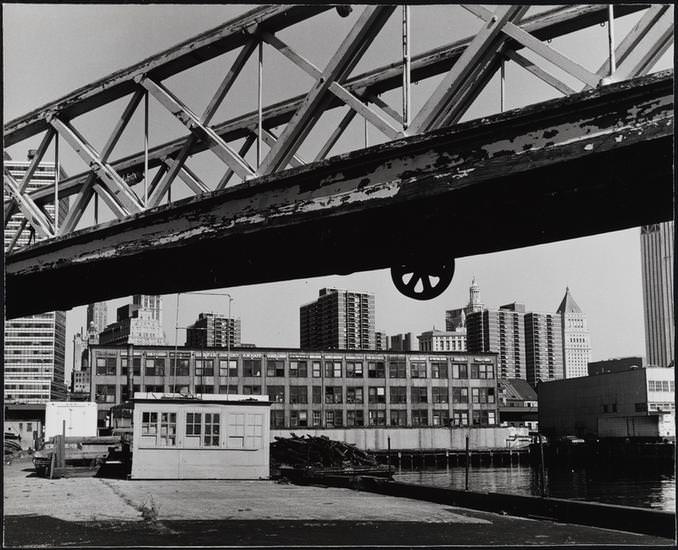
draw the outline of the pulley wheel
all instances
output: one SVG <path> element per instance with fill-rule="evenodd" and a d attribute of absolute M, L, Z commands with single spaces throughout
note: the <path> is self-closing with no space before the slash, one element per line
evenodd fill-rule
<path fill-rule="evenodd" d="M 435 298 L 443 293 L 449 285 L 453 277 L 455 269 L 455 260 L 449 260 L 422 264 L 408 263 L 397 266 L 391 267 L 391 277 L 396 288 L 404 295 L 410 298 L 420 300 L 427 300 Z"/>

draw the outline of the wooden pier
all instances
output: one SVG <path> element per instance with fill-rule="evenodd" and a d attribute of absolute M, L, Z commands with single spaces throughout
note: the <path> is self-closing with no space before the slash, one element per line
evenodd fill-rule
<path fill-rule="evenodd" d="M 469 451 L 468 458 L 465 450 L 436 449 L 428 450 L 375 450 L 370 452 L 377 460 L 379 464 L 389 464 L 395 467 L 406 469 L 431 468 L 444 468 L 452 466 L 465 466 L 468 460 L 469 465 L 478 466 L 496 466 L 529 464 L 529 449 L 526 447 L 514 449 L 478 449 Z"/>

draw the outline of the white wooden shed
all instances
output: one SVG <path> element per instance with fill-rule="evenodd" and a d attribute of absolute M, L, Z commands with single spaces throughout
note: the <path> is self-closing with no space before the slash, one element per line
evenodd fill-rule
<path fill-rule="evenodd" d="M 190 397 L 179 394 L 147 393 L 134 393 L 132 479 L 256 479 L 269 477 L 270 403 L 267 396 L 249 395 L 220 395 L 206 394 Z"/>

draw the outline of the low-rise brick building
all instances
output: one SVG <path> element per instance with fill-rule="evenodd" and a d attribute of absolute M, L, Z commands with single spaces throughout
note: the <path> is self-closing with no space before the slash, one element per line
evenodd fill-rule
<path fill-rule="evenodd" d="M 494 426 L 498 424 L 497 403 L 496 354 L 451 352 L 439 353 L 413 352 L 389 352 L 370 350 L 332 351 L 313 351 L 284 348 L 238 348 L 227 351 L 222 348 L 197 349 L 171 346 L 133 346 L 133 392 L 175 392 L 194 395 L 223 394 L 268 395 L 271 402 L 271 427 L 315 427 L 328 428 L 374 426 L 418 427 L 423 426 Z M 128 398 L 127 374 L 128 346 L 92 345 L 91 350 L 91 398 L 99 404 L 101 426 L 110 408 Z"/>

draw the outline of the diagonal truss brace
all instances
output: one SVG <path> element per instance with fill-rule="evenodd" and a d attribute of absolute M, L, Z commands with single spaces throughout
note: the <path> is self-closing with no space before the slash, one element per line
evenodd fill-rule
<path fill-rule="evenodd" d="M 600 81 L 600 77 L 596 74 L 589 71 L 535 37 L 511 21 L 507 21 L 501 28 L 502 32 L 523 46 L 527 48 L 583 83 L 592 86 L 597 86 Z M 474 5 L 463 5 L 463 7 L 487 23 L 492 21 L 494 14 L 482 6 Z"/>
<path fill-rule="evenodd" d="M 143 211 L 143 206 L 133 191 L 121 177 L 99 154 L 85 139 L 79 132 L 69 124 L 50 113 L 48 118 L 50 123 L 81 158 L 90 166 L 92 170 L 107 187 L 113 196 L 131 213 L 137 213 Z"/>
<path fill-rule="evenodd" d="M 468 105 L 475 89 L 474 83 L 479 82 L 488 77 L 497 61 L 496 52 L 501 49 L 506 41 L 506 37 L 501 34 L 502 29 L 513 20 L 519 20 L 527 10 L 527 7 L 515 6 L 500 6 L 494 13 L 490 12 L 490 18 L 477 34 L 415 117 L 410 126 L 410 133 L 420 133 L 439 127 L 445 123 L 445 119 L 459 119 L 464 104 Z"/>
<path fill-rule="evenodd" d="M 329 90 L 351 108 L 370 122 L 390 139 L 395 139 L 404 136 L 404 133 L 389 122 L 377 109 L 371 108 L 338 82 L 335 81 L 330 83 Z M 322 77 L 322 72 L 312 63 L 292 49 L 292 48 L 277 37 L 267 32 L 263 32 L 263 39 L 317 81 Z"/>
<path fill-rule="evenodd" d="M 340 83 L 351 72 L 395 9 L 395 6 L 369 6 L 363 12 L 328 64 L 286 126 L 277 143 L 269 152 L 259 167 L 258 174 L 268 174 L 287 164 L 322 113 L 322 106 L 327 100 L 327 93 L 333 82 Z"/>
<path fill-rule="evenodd" d="M 75 229 L 92 197 L 95 192 L 99 195 L 112 212 L 120 219 L 124 218 L 130 214 L 129 210 L 105 187 L 99 184 L 95 175 L 90 174 L 70 208 L 62 225 L 59 229 L 60 234 L 67 234 Z M 118 142 L 140 102 L 143 96 L 143 91 L 136 91 L 131 98 L 103 148 L 101 154 L 101 161 L 106 162 Z"/>
<path fill-rule="evenodd" d="M 208 125 L 244 67 L 246 63 L 256 48 L 258 41 L 252 37 L 242 48 L 206 108 L 200 120 L 203 125 Z M 159 179 L 157 185 L 153 186 L 149 202 L 152 207 L 158 205 L 176 177 L 180 173 L 180 169 L 185 163 L 198 136 L 192 132 L 186 140 L 180 150 L 173 158 L 174 162 L 171 166 L 165 161 L 164 165 L 170 167 L 161 179 Z M 239 158 L 244 159 L 244 154 L 238 153 Z M 233 174 L 233 169 L 229 163 L 229 171 Z"/>
<path fill-rule="evenodd" d="M 54 227 L 52 223 L 29 196 L 20 192 L 21 185 L 16 180 L 9 172 L 6 166 L 4 169 L 4 183 L 6 187 L 10 192 L 23 216 L 41 237 L 49 238 L 55 235 Z"/>
<path fill-rule="evenodd" d="M 39 146 L 28 168 L 25 173 L 18 190 L 19 195 L 24 195 L 32 178 L 34 173 L 45 154 L 55 134 L 54 130 L 48 129 Z M 4 212 L 4 216 L 5 228 L 17 208 L 17 201 L 13 197 L 6 206 Z"/>
<path fill-rule="evenodd" d="M 238 155 L 214 130 L 202 122 L 199 117 L 186 106 L 167 89 L 162 85 L 153 81 L 148 77 L 140 78 L 140 84 L 145 88 L 172 114 L 192 132 L 209 144 L 210 149 L 242 178 L 254 177 L 254 171 L 243 158 Z"/>

